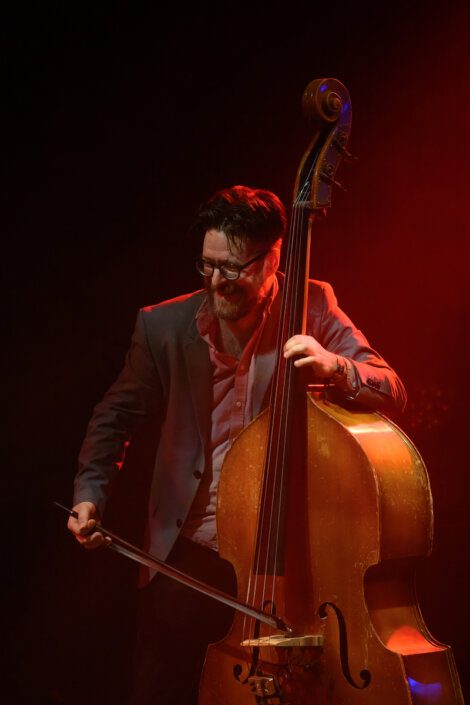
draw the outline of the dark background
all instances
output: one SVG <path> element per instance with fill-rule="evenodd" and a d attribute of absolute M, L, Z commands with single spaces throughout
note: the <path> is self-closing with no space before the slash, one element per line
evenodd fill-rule
<path fill-rule="evenodd" d="M 273 190 L 289 205 L 297 166 L 310 135 L 299 108 L 302 91 L 313 77 L 334 76 L 346 85 L 352 97 L 353 125 L 350 148 L 360 161 L 341 165 L 338 177 L 348 192 L 335 191 L 332 211 L 316 228 L 312 250 L 312 275 L 333 283 L 341 305 L 403 378 L 409 393 L 409 406 L 400 423 L 421 451 L 428 469 L 435 502 L 434 554 L 419 568 L 418 587 L 423 616 L 434 637 L 453 646 L 464 689 L 468 688 L 468 502 L 466 408 L 470 360 L 466 345 L 468 260 L 467 192 L 469 180 L 468 3 L 425 2 L 372 4 L 254 3 L 199 2 L 189 8 L 172 3 L 164 11 L 149 4 L 18 4 L 3 17 L 4 95 L 3 266 L 7 289 L 4 312 L 5 432 L 3 534 L 4 676 L 0 688 L 9 703 L 124 704 L 129 681 L 129 644 L 135 567 L 110 553 L 84 553 L 68 534 L 53 500 L 70 504 L 76 458 L 90 412 L 121 367 L 138 308 L 199 287 L 192 259 L 198 248 L 186 235 L 196 207 L 216 189 L 239 183 Z M 151 448 L 136 443 L 110 502 L 106 523 L 134 541 L 141 541 Z"/>

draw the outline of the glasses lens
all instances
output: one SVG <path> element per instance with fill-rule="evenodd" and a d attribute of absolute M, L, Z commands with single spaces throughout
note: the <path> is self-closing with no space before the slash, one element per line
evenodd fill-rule
<path fill-rule="evenodd" d="M 240 268 L 233 265 L 224 265 L 220 267 L 220 271 L 223 277 L 229 280 L 234 280 L 239 278 L 240 272 Z"/>
<path fill-rule="evenodd" d="M 213 266 L 209 263 L 205 262 L 202 258 L 198 258 L 196 261 L 196 268 L 198 272 L 204 276 L 212 276 L 213 272 Z"/>

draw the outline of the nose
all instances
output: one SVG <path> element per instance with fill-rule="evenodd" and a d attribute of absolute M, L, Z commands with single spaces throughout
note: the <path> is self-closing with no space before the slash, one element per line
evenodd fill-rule
<path fill-rule="evenodd" d="M 211 279 L 211 285 L 213 288 L 217 287 L 224 278 L 221 274 L 219 269 L 214 267 L 213 273 Z"/>

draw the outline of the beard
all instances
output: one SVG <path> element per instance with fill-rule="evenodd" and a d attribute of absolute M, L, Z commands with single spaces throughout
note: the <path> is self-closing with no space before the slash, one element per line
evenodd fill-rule
<path fill-rule="evenodd" d="M 206 283 L 206 289 L 210 306 L 213 313 L 216 317 L 223 320 L 234 321 L 240 320 L 256 307 L 259 302 L 257 292 L 249 291 L 235 282 L 228 281 L 215 288 L 211 287 L 210 283 Z"/>

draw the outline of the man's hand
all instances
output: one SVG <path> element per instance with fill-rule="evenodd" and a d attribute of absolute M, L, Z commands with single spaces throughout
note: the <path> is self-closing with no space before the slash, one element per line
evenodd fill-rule
<path fill-rule="evenodd" d="M 111 540 L 105 538 L 100 532 L 92 532 L 91 530 L 97 525 L 99 518 L 96 506 L 90 502 L 82 502 L 72 507 L 78 514 L 78 519 L 71 516 L 68 521 L 68 529 L 74 534 L 76 539 L 81 543 L 84 548 L 91 549 L 97 548 L 103 545 L 106 541 L 108 542 Z"/>
<path fill-rule="evenodd" d="M 337 356 L 323 348 L 313 337 L 305 335 L 295 335 L 288 340 L 284 347 L 284 357 L 289 358 L 299 355 L 303 356 L 293 362 L 296 367 L 312 366 L 317 377 L 324 378 L 332 377 L 337 368 Z"/>

